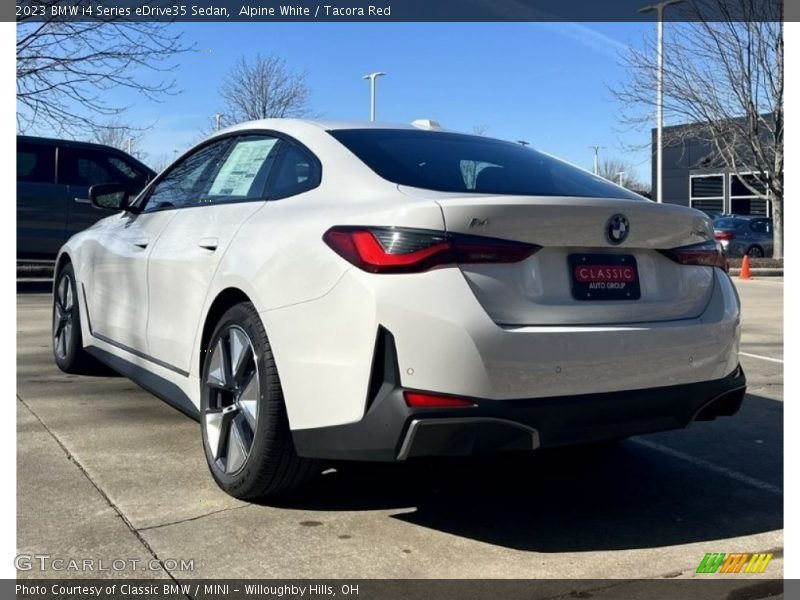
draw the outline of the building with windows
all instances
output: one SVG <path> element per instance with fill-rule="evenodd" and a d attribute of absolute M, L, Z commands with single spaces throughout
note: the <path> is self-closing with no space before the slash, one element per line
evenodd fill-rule
<path fill-rule="evenodd" d="M 753 187 L 760 187 L 752 173 L 742 172 L 740 177 L 728 170 L 718 158 L 711 143 L 701 138 L 692 136 L 690 125 L 664 127 L 663 168 L 663 202 L 689 206 L 708 213 L 771 216 L 769 201 L 755 196 L 741 181 L 745 178 Z M 657 188 L 656 171 L 656 129 L 652 134 L 652 180 L 653 190 Z"/>

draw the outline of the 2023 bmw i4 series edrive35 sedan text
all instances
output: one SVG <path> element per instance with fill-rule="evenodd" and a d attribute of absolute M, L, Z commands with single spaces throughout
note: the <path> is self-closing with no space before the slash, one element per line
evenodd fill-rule
<path fill-rule="evenodd" d="M 418 456 L 457 455 L 601 441 L 674 428 L 738 411 L 746 382 L 738 361 L 740 305 L 707 216 L 686 207 L 656 204 L 599 177 L 521 145 L 441 130 L 435 127 L 266 119 L 225 130 L 188 151 L 133 199 L 114 184 L 94 186 L 90 195 L 96 205 L 120 211 L 68 240 L 58 257 L 54 287 L 53 342 L 57 365 L 67 372 L 85 372 L 103 362 L 200 421 L 206 457 L 213 477 L 224 490 L 239 498 L 263 497 L 291 490 L 318 470 L 319 459 L 396 461 Z"/>

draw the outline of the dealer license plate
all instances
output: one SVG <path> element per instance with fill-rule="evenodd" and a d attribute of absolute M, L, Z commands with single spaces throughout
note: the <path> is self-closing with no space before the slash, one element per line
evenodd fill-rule
<path fill-rule="evenodd" d="M 572 286 L 572 294 L 575 299 L 596 301 L 603 300 L 640 300 L 640 288 L 637 265 L 635 257 L 631 255 L 591 254 L 573 254 L 568 256 Z"/>

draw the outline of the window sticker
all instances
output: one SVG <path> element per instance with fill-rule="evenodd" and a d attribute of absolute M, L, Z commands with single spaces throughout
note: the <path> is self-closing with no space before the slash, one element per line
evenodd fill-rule
<path fill-rule="evenodd" d="M 253 183 L 267 157 L 278 140 L 273 138 L 244 141 L 239 142 L 233 149 L 218 173 L 209 191 L 210 196 L 248 196 Z"/>

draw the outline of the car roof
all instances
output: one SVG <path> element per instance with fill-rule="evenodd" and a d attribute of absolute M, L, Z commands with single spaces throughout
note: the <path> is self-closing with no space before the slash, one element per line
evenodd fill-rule
<path fill-rule="evenodd" d="M 221 130 L 219 134 L 250 130 L 273 130 L 291 135 L 305 131 L 331 131 L 353 129 L 388 129 L 426 131 L 434 131 L 466 134 L 438 127 L 426 127 L 405 123 L 353 120 L 338 120 L 303 118 L 270 118 L 243 122 Z"/>
<path fill-rule="evenodd" d="M 267 129 L 280 129 L 301 125 L 312 125 L 325 130 L 356 129 L 419 129 L 410 124 L 406 124 L 390 122 L 351 120 L 338 120 L 303 118 L 269 118 L 244 122 L 227 128 L 229 130 L 262 128 Z"/>
<path fill-rule="evenodd" d="M 155 171 L 135 157 L 120 149 L 112 146 L 91 142 L 63 139 L 34 136 L 17 135 L 17 141 L 20 142 L 56 145 L 95 149 L 124 155 L 148 171 L 151 176 L 155 174 Z"/>

